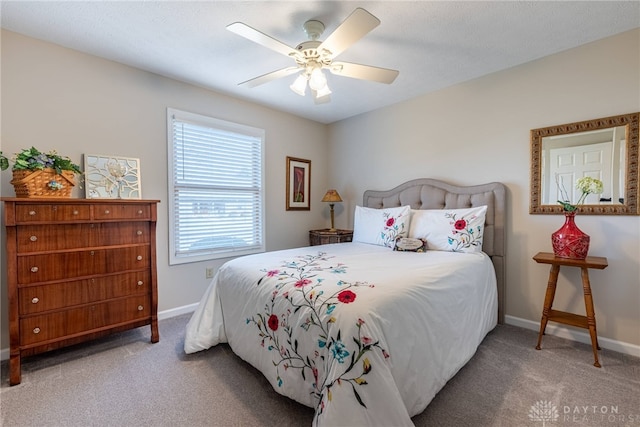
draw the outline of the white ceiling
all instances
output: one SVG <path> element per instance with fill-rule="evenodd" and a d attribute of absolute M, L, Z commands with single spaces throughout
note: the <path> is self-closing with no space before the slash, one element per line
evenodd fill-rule
<path fill-rule="evenodd" d="M 6 29 L 261 104 L 324 123 L 329 123 L 392 104 L 635 28 L 640 27 L 640 1 L 588 1 L 514 2 L 404 1 L 45 1 L 1 1 L 1 25 Z M 228 24 L 241 21 L 293 47 L 307 39 L 301 24 L 310 19 L 321 20 L 326 26 L 322 41 L 357 7 L 362 7 L 380 19 L 381 24 L 339 56 L 339 60 L 400 70 L 400 74 L 393 84 L 387 85 L 331 75 L 326 76 L 333 92 L 330 104 L 315 105 L 309 92 L 303 99 L 288 88 L 296 76 L 290 76 L 253 88 L 238 86 L 239 82 L 292 65 L 293 60 L 243 38 L 225 29 Z"/>

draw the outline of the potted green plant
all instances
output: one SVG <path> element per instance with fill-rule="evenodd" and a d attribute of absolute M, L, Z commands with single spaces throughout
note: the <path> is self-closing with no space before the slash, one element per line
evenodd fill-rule
<path fill-rule="evenodd" d="M 45 154 L 32 146 L 16 154 L 13 160 L 13 178 L 11 182 L 14 186 L 17 197 L 69 197 L 72 189 L 75 184 L 75 176 L 82 173 L 80 167 L 71 161 L 69 157 L 58 155 L 55 149 Z M 0 158 L 0 168 L 4 163 Z"/>
<path fill-rule="evenodd" d="M 9 165 L 9 162 L 6 156 L 4 156 L 2 151 L 0 149 L 0 171 L 2 171 L 8 169 Z"/>

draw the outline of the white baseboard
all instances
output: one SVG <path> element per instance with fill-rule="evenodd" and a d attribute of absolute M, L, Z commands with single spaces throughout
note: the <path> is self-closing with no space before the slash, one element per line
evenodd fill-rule
<path fill-rule="evenodd" d="M 591 345 L 591 339 L 589 334 L 575 329 L 555 324 L 551 322 L 546 325 L 545 334 L 552 335 L 571 340 Z M 621 353 L 631 355 L 636 357 L 640 357 L 640 346 L 615 340 L 598 336 L 598 343 L 601 347 Z M 505 323 L 511 325 L 520 327 L 538 332 L 540 328 L 540 323 L 512 316 L 505 315 Z"/>
<path fill-rule="evenodd" d="M 197 307 L 199 303 L 195 303 L 189 305 L 162 311 L 158 313 L 158 319 L 161 320 L 166 319 L 193 312 Z M 0 361 L 8 360 L 10 352 L 8 348 L 0 349 Z"/>
<path fill-rule="evenodd" d="M 590 334 L 554 324 L 548 323 L 545 333 L 567 339 L 591 345 Z M 640 357 L 640 346 L 602 337 L 598 337 L 599 345 L 603 348 L 638 357 Z M 161 320 L 193 312 L 197 308 L 198 303 L 193 304 L 159 312 L 158 319 Z M 505 315 L 505 323 L 511 325 L 520 327 L 531 330 L 539 331 L 540 323 L 512 316 Z M 9 357 L 9 348 L 0 350 L 0 360 L 7 360 Z"/>
<path fill-rule="evenodd" d="M 178 316 L 180 315 L 194 312 L 197 307 L 199 303 L 195 303 L 188 305 L 167 310 L 162 311 L 158 313 L 158 319 L 161 320 Z"/>

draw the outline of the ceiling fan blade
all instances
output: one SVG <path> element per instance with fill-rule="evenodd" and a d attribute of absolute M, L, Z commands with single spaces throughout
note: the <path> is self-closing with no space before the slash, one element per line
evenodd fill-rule
<path fill-rule="evenodd" d="M 377 67 L 346 62 L 333 62 L 330 66 L 326 67 L 333 74 L 341 76 L 373 81 L 387 84 L 391 84 L 399 74 L 399 71 L 395 70 Z"/>
<path fill-rule="evenodd" d="M 318 51 L 325 49 L 329 51 L 333 59 L 380 24 L 380 20 L 367 11 L 361 8 L 356 8 L 338 27 L 335 31 L 326 38 L 318 47 Z"/>
<path fill-rule="evenodd" d="M 289 67 L 268 73 L 246 81 L 239 83 L 239 85 L 245 85 L 250 88 L 252 88 L 274 80 L 283 77 L 293 74 L 301 70 L 301 68 L 296 66 L 297 67 Z"/>
<path fill-rule="evenodd" d="M 256 43 L 287 56 L 297 56 L 301 53 L 295 49 L 243 23 L 239 22 L 235 22 L 226 27 L 228 30 L 248 39 Z"/>

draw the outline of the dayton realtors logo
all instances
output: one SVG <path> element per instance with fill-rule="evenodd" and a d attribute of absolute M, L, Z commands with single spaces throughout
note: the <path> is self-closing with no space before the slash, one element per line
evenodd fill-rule
<path fill-rule="evenodd" d="M 541 421 L 543 426 L 545 427 L 547 422 L 556 422 L 560 416 L 558 411 L 555 405 L 550 402 L 546 401 L 539 401 L 532 405 L 529 414 L 529 418 L 533 421 Z"/>
<path fill-rule="evenodd" d="M 547 427 L 547 423 L 551 422 L 563 425 L 578 425 L 582 426 L 591 425 L 600 427 L 610 424 L 621 425 L 640 424 L 640 414 L 628 414 L 621 413 L 617 405 L 601 405 L 557 406 L 548 401 L 538 401 L 530 408 L 528 416 L 531 421 L 542 422 L 542 427 Z"/>

